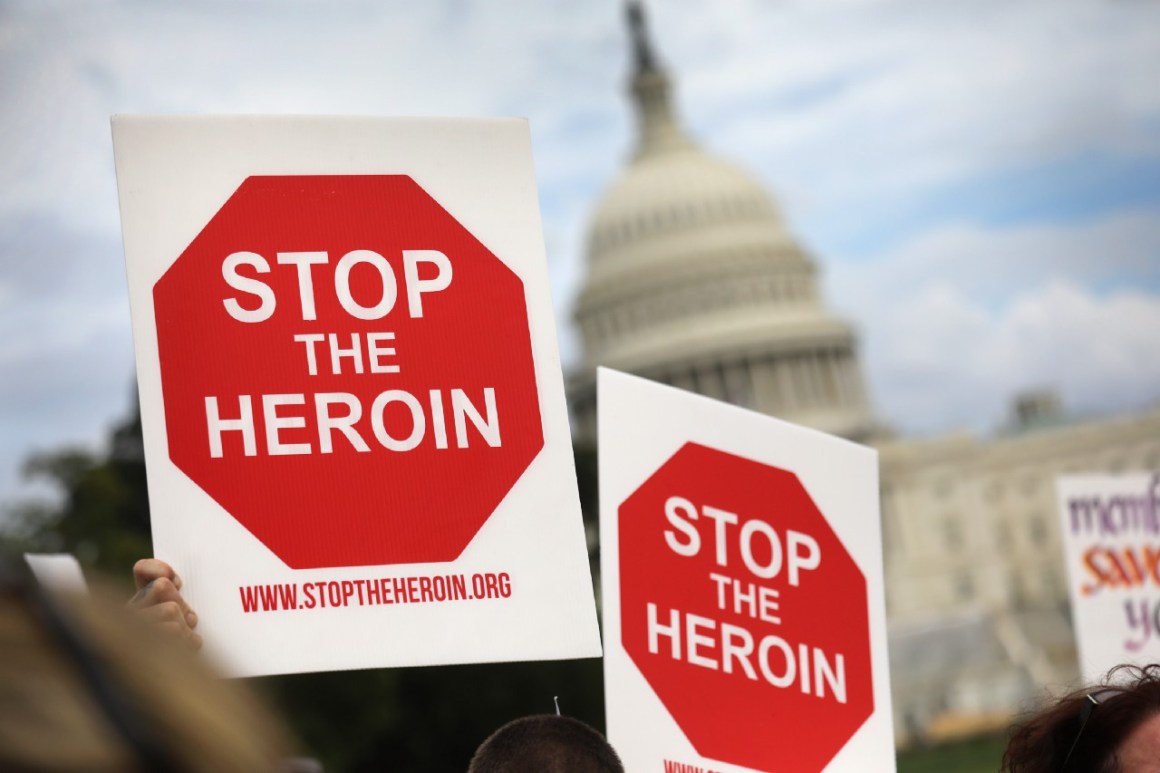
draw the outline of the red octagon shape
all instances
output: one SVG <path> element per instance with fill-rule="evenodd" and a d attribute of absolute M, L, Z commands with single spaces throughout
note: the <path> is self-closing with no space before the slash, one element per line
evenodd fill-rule
<path fill-rule="evenodd" d="M 450 561 L 462 552 L 542 448 L 543 436 L 524 289 L 518 277 L 408 175 L 256 176 L 246 179 L 153 287 L 169 455 L 173 463 L 291 568 L 306 568 Z"/>
<path fill-rule="evenodd" d="M 697 752 L 707 758 L 762 771 L 782 773 L 820 772 L 874 711 L 866 586 L 863 575 L 794 473 L 693 443 L 687 443 L 621 504 L 618 511 L 622 642 L 625 650 Z M 775 561 L 775 540 L 780 546 L 781 562 Z"/>

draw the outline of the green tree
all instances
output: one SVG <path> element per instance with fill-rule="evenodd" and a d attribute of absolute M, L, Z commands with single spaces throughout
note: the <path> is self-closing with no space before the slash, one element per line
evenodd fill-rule
<path fill-rule="evenodd" d="M 32 501 L 16 505 L 6 519 L 10 523 L 6 540 L 22 550 L 40 552 L 66 551 L 75 554 L 86 567 L 125 581 L 130 576 L 127 568 L 138 558 L 151 554 L 149 534 L 149 514 L 139 418 L 134 417 L 113 429 L 109 452 L 101 453 L 79 449 L 68 449 L 33 457 L 25 463 L 25 476 L 46 482 L 58 492 L 58 501 Z"/>

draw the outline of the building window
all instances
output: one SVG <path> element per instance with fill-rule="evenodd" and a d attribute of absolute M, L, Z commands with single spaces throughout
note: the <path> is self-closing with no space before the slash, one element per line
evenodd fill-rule
<path fill-rule="evenodd" d="M 1028 599 L 1027 589 L 1022 576 L 1017 575 L 1010 578 L 1010 596 L 1011 602 L 1014 608 L 1019 609 L 1026 606 Z"/>
<path fill-rule="evenodd" d="M 894 495 L 893 489 L 884 485 L 881 490 L 881 507 L 880 512 L 883 552 L 888 560 L 900 550 L 901 546 L 899 542 L 895 524 L 896 512 L 893 499 Z"/>
<path fill-rule="evenodd" d="M 953 552 L 959 551 L 963 545 L 963 533 L 959 519 L 955 516 L 948 516 L 943 523 L 943 530 L 944 542 L 947 549 Z"/>
<path fill-rule="evenodd" d="M 804 381 L 803 364 L 802 360 L 797 354 L 786 358 L 785 365 L 789 376 L 794 404 L 803 407 L 809 405 L 808 388 Z"/>
<path fill-rule="evenodd" d="M 724 386 L 721 372 L 721 368 L 719 364 L 710 364 L 697 371 L 698 391 L 705 396 L 720 400 L 726 399 L 724 393 Z"/>
<path fill-rule="evenodd" d="M 1048 532 L 1047 525 L 1045 519 L 1038 515 L 1031 515 L 1029 521 L 1029 533 L 1032 543 L 1036 545 L 1042 545 L 1047 542 Z"/>
<path fill-rule="evenodd" d="M 958 601 L 965 601 L 969 600 L 974 596 L 975 590 L 973 579 L 969 573 L 962 573 L 957 576 L 955 583 L 955 595 Z"/>
<path fill-rule="evenodd" d="M 1004 490 L 1002 483 L 996 480 L 987 485 L 984 491 L 984 498 L 989 502 L 997 502 L 1002 499 Z"/>
<path fill-rule="evenodd" d="M 1045 568 L 1043 584 L 1044 589 L 1047 595 L 1051 597 L 1058 597 L 1063 595 L 1063 590 L 1058 570 L 1053 567 Z"/>
<path fill-rule="evenodd" d="M 1013 552 L 1014 544 L 1014 534 L 1009 521 L 1004 517 L 996 522 L 996 546 L 999 552 L 1005 553 L 1009 553 Z"/>
<path fill-rule="evenodd" d="M 751 407 L 753 400 L 753 389 L 749 363 L 746 359 L 724 368 L 723 377 L 725 392 L 725 397 L 728 402 L 745 407 Z"/>
<path fill-rule="evenodd" d="M 822 371 L 821 375 L 825 396 L 830 403 L 834 403 L 838 402 L 838 389 L 835 376 L 837 358 L 835 353 L 831 351 L 826 351 L 819 354 L 819 360 Z"/>

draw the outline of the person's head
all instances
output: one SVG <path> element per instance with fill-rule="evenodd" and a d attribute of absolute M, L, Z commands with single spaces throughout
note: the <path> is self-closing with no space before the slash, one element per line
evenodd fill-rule
<path fill-rule="evenodd" d="M 467 773 L 623 773 L 624 769 L 616 753 L 601 734 L 583 722 L 570 717 L 546 714 L 529 716 L 512 721 L 498 729 L 479 746 L 470 763 Z"/>
<path fill-rule="evenodd" d="M 1004 756 L 1002 771 L 1008 773 L 1137 773 L 1156 770 L 1156 761 L 1160 759 L 1160 663 L 1144 667 L 1120 666 L 1108 674 L 1109 684 L 1073 692 L 1056 701 L 1015 727 Z"/>
<path fill-rule="evenodd" d="M 215 678 L 193 653 L 144 622 L 95 588 L 93 597 L 52 595 L 35 584 L 17 561 L 0 559 L 0 769 L 51 773 L 57 771 L 185 771 L 275 771 L 285 750 L 281 729 L 240 685 Z"/>

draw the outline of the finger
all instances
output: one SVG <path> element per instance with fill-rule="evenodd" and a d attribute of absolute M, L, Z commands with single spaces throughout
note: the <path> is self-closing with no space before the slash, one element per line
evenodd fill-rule
<path fill-rule="evenodd" d="M 190 634 L 188 629 L 178 621 L 161 621 L 155 623 L 156 630 L 161 631 L 165 636 L 184 637 Z"/>
<path fill-rule="evenodd" d="M 176 601 L 166 601 L 142 609 L 141 614 L 149 621 L 167 633 L 191 639 L 195 650 L 201 647 L 201 637 L 194 633 L 188 622 L 188 618 L 184 609 Z"/>
<path fill-rule="evenodd" d="M 194 651 L 199 651 L 203 645 L 203 640 L 201 636 L 193 632 L 180 621 L 166 620 L 155 623 L 157 630 L 161 631 L 163 635 L 180 639 L 184 644 Z"/>
<path fill-rule="evenodd" d="M 144 610 L 156 607 L 161 607 L 168 609 L 172 606 L 177 608 L 186 624 L 192 629 L 197 623 L 197 616 L 182 596 L 174 583 L 166 578 L 158 578 L 139 590 L 130 602 L 131 606 Z"/>
<path fill-rule="evenodd" d="M 182 586 L 182 581 L 173 568 L 165 562 L 155 558 L 140 559 L 134 564 L 133 571 L 135 586 L 140 589 L 157 579 L 164 578 L 174 583 L 179 591 Z"/>
<path fill-rule="evenodd" d="M 143 610 L 149 610 L 158 607 L 168 608 L 171 604 L 178 610 L 186 625 L 191 629 L 197 625 L 198 617 L 182 596 L 175 583 L 167 578 L 161 577 L 150 582 L 139 590 L 135 596 L 129 601 L 130 606 Z"/>
<path fill-rule="evenodd" d="M 171 625 L 187 628 L 183 612 L 179 604 L 173 601 L 163 602 L 141 609 L 140 613 L 146 620 L 166 626 Z"/>

